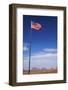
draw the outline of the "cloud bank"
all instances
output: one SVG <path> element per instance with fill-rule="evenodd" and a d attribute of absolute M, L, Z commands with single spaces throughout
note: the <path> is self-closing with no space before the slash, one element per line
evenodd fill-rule
<path fill-rule="evenodd" d="M 38 68 L 53 68 L 57 67 L 57 50 L 55 49 L 50 48 L 52 49 L 48 48 L 50 49 L 45 48 L 47 49 L 43 49 L 39 52 L 35 53 L 31 55 L 31 69 L 35 67 Z M 27 69 L 28 69 L 29 65 L 29 57 L 28 56 L 24 58 L 24 68 Z"/>

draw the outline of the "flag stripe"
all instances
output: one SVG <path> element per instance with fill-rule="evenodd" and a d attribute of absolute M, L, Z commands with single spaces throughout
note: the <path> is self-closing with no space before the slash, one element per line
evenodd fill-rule
<path fill-rule="evenodd" d="M 42 26 L 40 25 L 42 24 L 38 23 L 31 22 L 31 28 L 35 29 L 36 30 L 40 30 Z"/>

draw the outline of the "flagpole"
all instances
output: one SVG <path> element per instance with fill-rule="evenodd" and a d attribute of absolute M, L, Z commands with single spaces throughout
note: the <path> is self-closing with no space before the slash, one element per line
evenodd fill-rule
<path fill-rule="evenodd" d="M 31 49 L 32 37 L 32 28 L 30 31 L 30 40 L 29 51 L 29 67 L 28 74 L 30 74 L 31 64 Z M 31 21 L 31 23 L 32 23 L 32 22 Z"/>
<path fill-rule="evenodd" d="M 36 30 L 39 30 L 41 28 L 41 24 L 37 23 L 35 23 L 35 26 L 31 20 L 31 24 L 30 35 L 30 39 L 29 52 L 29 67 L 28 74 L 30 74 L 31 64 L 31 50 L 32 38 L 32 28 Z"/>

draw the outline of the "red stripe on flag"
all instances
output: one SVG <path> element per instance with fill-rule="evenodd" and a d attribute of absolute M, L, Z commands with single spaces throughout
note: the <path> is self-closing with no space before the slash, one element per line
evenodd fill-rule
<path fill-rule="evenodd" d="M 42 24 L 38 23 L 31 22 L 31 28 L 35 29 L 36 30 L 40 30 L 42 26 L 40 25 Z"/>

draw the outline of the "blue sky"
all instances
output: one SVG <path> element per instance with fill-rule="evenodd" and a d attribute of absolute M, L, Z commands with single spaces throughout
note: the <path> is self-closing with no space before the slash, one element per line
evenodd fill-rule
<path fill-rule="evenodd" d="M 57 65 L 57 17 L 55 16 L 37 16 L 23 15 L 23 32 L 24 32 L 23 36 L 24 40 L 23 38 L 24 46 L 23 44 L 24 59 L 24 68 L 27 69 L 29 64 L 28 62 L 29 60 L 29 53 L 30 37 L 30 30 L 32 30 L 32 35 L 31 42 L 32 40 L 31 47 L 31 68 L 37 67 L 38 68 L 47 68 L 56 67 Z M 31 28 L 31 21 L 39 23 L 43 26 L 42 27 L 39 31 L 32 29 Z"/>

